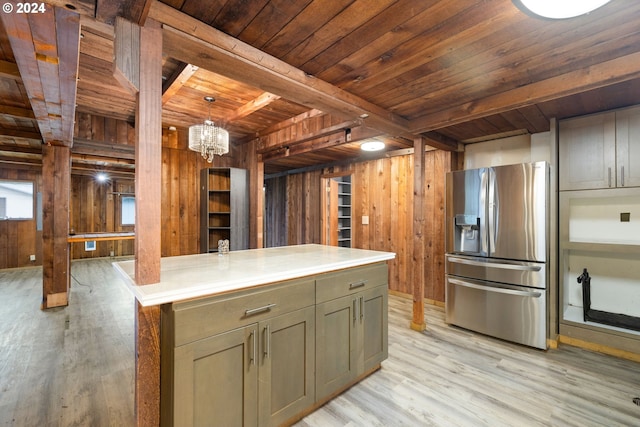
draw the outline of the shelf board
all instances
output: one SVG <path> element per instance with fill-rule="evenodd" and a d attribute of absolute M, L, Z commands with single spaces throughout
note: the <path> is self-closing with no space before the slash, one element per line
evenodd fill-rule
<path fill-rule="evenodd" d="M 230 215 L 231 213 L 232 212 L 224 211 L 211 211 L 210 210 L 209 215 Z"/>
<path fill-rule="evenodd" d="M 599 243 L 599 242 L 561 242 L 561 250 L 574 250 L 598 252 L 622 253 L 627 254 L 640 254 L 640 245 L 630 244 Z"/>
<path fill-rule="evenodd" d="M 210 225 L 209 230 L 229 230 L 232 228 L 229 226 L 211 226 Z"/>

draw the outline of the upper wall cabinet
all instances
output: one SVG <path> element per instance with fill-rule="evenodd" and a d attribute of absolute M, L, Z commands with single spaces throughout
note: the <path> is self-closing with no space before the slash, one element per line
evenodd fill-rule
<path fill-rule="evenodd" d="M 640 186 L 640 127 L 640 106 L 628 109 L 560 121 L 559 129 L 560 190 L 577 190 Z"/>
<path fill-rule="evenodd" d="M 633 108 L 622 110 L 616 112 L 616 141 L 617 163 L 617 185 L 624 187 L 640 186 L 640 106 Z"/>

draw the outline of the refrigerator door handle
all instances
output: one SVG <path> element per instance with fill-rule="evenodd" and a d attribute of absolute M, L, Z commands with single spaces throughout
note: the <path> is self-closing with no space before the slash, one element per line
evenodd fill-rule
<path fill-rule="evenodd" d="M 521 291 L 509 289 L 479 285 L 464 281 L 452 278 L 448 278 L 448 281 L 453 284 L 470 288 L 491 292 L 513 295 L 518 296 L 538 298 L 541 296 L 541 292 L 535 292 Z"/>
<path fill-rule="evenodd" d="M 481 175 L 481 181 L 480 204 L 482 211 L 478 213 L 481 217 L 480 221 L 480 232 L 481 254 L 488 254 L 488 233 L 487 202 L 487 183 L 489 170 L 485 169 Z"/>
<path fill-rule="evenodd" d="M 451 262 L 475 266 L 504 269 L 524 271 L 540 271 L 542 267 L 537 265 L 526 265 L 512 264 L 492 262 L 487 262 L 477 261 L 466 259 L 449 256 L 448 260 Z"/>
<path fill-rule="evenodd" d="M 488 228 L 488 237 L 489 249 L 488 254 L 491 254 L 495 252 L 496 244 L 497 223 L 496 218 L 496 206 L 498 202 L 495 188 L 496 184 L 495 173 L 492 168 L 487 169 L 489 177 L 488 190 L 487 218 Z"/>

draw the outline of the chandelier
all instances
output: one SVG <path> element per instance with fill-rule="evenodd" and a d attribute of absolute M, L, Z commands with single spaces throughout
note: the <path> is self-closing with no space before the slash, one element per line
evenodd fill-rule
<path fill-rule="evenodd" d="M 209 108 L 208 119 L 202 124 L 196 124 L 189 127 L 189 149 L 200 153 L 207 162 L 211 163 L 215 155 L 222 155 L 229 152 L 229 132 L 214 123 L 211 119 L 211 103 L 216 100 L 211 96 L 207 96 L 203 99 L 208 102 Z"/>

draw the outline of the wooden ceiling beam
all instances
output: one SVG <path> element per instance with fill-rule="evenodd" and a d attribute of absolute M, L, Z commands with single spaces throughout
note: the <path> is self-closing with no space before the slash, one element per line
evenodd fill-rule
<path fill-rule="evenodd" d="M 15 63 L 3 60 L 0 60 L 0 78 L 12 79 L 16 81 L 22 81 L 20 74 L 17 64 Z"/>
<path fill-rule="evenodd" d="M 412 132 L 416 133 L 427 132 L 481 118 L 573 95 L 640 77 L 640 51 L 628 55 L 536 82 L 478 100 L 472 101 L 412 120 L 410 127 Z"/>
<path fill-rule="evenodd" d="M 232 122 L 243 118 L 248 116 L 253 113 L 265 107 L 271 103 L 281 98 L 281 97 L 268 92 L 261 93 L 262 94 L 238 108 L 222 119 L 225 122 Z"/>
<path fill-rule="evenodd" d="M 366 125 L 380 130 L 390 135 L 410 135 L 408 120 L 324 81 L 313 77 L 294 67 L 173 8 L 160 2 L 154 2 L 149 13 L 149 17 L 163 23 L 163 45 L 165 54 L 184 62 L 195 64 L 208 70 L 278 95 L 288 100 L 348 119 L 366 118 Z"/>
<path fill-rule="evenodd" d="M 459 147 L 459 141 L 436 132 L 430 131 L 432 132 L 426 132 L 421 135 L 427 140 L 427 144 L 432 147 L 438 149 L 449 151 L 457 151 Z"/>
<path fill-rule="evenodd" d="M 25 119 L 35 119 L 35 116 L 32 110 L 24 108 L 17 107 L 6 105 L 0 105 L 0 115 L 9 116 L 9 117 Z"/>
<path fill-rule="evenodd" d="M 162 100 L 162 105 L 165 105 L 186 83 L 197 71 L 200 67 L 185 63 L 180 63 L 179 67 L 175 71 L 163 85 Z"/>
<path fill-rule="evenodd" d="M 45 13 L 29 14 L 1 14 L 0 16 L 5 27 L 18 67 L 41 133 L 45 143 L 53 145 L 71 146 L 73 137 L 79 57 L 80 31 L 80 22 L 79 15 L 66 9 L 47 5 Z"/>
<path fill-rule="evenodd" d="M 69 10 L 79 14 L 85 16 L 93 18 L 96 16 L 96 0 L 48 0 L 45 2 L 50 5 Z"/>
<path fill-rule="evenodd" d="M 144 26 L 150 10 L 152 4 L 155 0 L 127 0 L 126 5 L 124 11 L 124 17 L 142 27 Z"/>
<path fill-rule="evenodd" d="M 76 155 L 85 155 L 95 157 L 118 159 L 125 160 L 135 160 L 135 147 L 131 145 L 115 144 L 79 138 L 74 138 L 74 144 L 72 150 L 72 154 Z"/>
<path fill-rule="evenodd" d="M 345 141 L 345 130 L 358 126 L 358 123 L 354 121 L 347 121 L 332 126 L 321 129 L 320 130 L 299 135 L 292 139 L 283 141 L 278 141 L 277 144 L 270 145 L 268 140 L 262 140 L 258 143 L 257 152 L 261 154 L 284 147 L 290 148 L 291 146 L 303 143 L 307 141 L 313 140 L 335 134 L 340 134 L 344 143 Z"/>
<path fill-rule="evenodd" d="M 20 130 L 12 129 L 0 128 L 0 135 L 5 136 L 17 138 L 22 138 L 35 140 L 42 141 L 42 136 L 37 132 L 24 131 Z"/>

